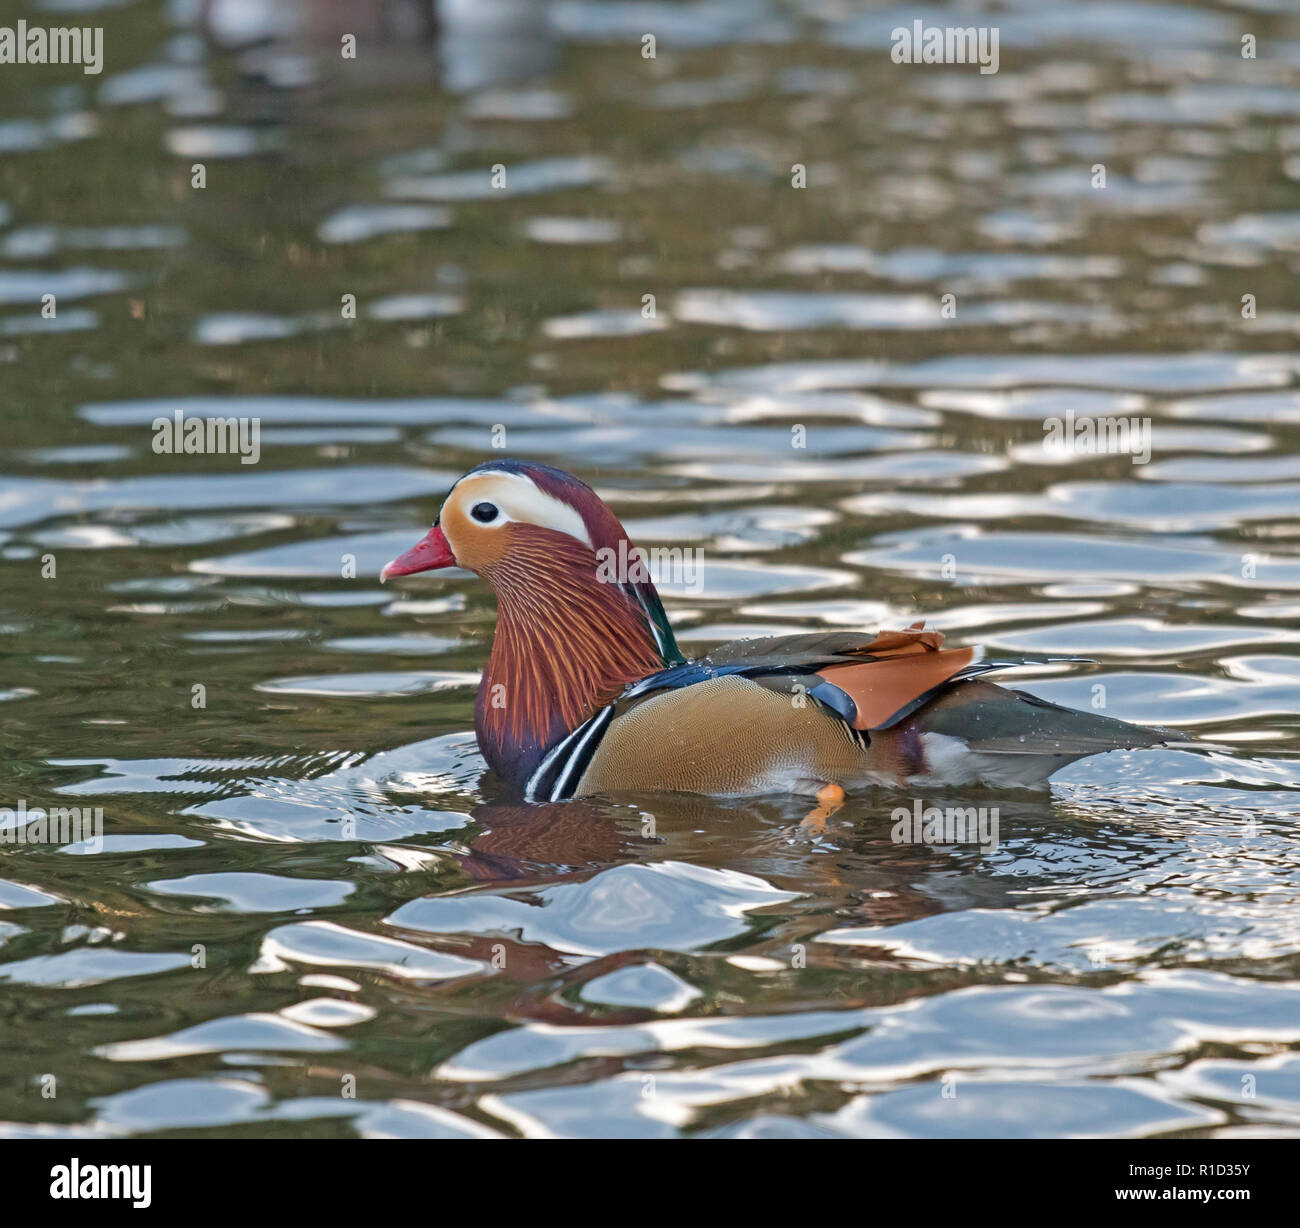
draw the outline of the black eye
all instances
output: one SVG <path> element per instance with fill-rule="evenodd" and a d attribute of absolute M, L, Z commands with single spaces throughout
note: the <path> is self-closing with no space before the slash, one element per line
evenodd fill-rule
<path fill-rule="evenodd" d="M 471 516 L 476 520 L 482 523 L 490 523 L 498 516 L 498 508 L 490 502 L 482 502 L 471 508 Z"/>

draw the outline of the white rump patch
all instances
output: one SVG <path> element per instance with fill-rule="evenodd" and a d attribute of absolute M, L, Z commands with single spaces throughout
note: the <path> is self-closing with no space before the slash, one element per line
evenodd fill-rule
<path fill-rule="evenodd" d="M 907 779 L 907 785 L 946 786 L 974 784 L 1011 788 L 1041 788 L 1052 774 L 1075 757 L 1032 753 L 1020 754 L 973 751 L 965 739 L 931 732 L 920 737 L 926 770 Z"/>

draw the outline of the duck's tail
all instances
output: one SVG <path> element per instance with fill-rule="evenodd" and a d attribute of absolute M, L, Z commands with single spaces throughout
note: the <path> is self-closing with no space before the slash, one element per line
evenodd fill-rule
<path fill-rule="evenodd" d="M 973 678 L 947 689 L 909 719 L 910 731 L 924 752 L 924 775 L 944 784 L 978 783 L 998 787 L 1041 788 L 1056 771 L 1078 759 L 1114 750 L 1144 748 L 1191 742 L 1189 736 L 1178 729 L 1140 726 L 1092 712 L 1066 708 L 1032 695 Z"/>

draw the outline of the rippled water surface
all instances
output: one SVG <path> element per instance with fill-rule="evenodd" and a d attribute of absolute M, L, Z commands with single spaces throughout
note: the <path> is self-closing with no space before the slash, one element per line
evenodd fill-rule
<path fill-rule="evenodd" d="M 343 61 L 327 5 L 141 2 L 79 16 L 105 25 L 105 70 L 0 69 L 0 739 L 0 805 L 103 807 L 104 845 L 0 845 L 0 1120 L 6 1133 L 422 1136 L 1261 1135 L 1300 1129 L 1300 299 L 1300 21 L 1283 5 L 1014 1 L 1000 10 L 1001 71 L 890 63 L 889 30 L 949 13 L 824 0 L 446 5 L 436 38 L 415 6 L 356 4 L 357 60 Z M 377 585 L 378 567 L 423 532 L 453 477 L 486 457 L 505 451 L 569 467 L 595 484 L 641 544 L 703 549 L 704 586 L 663 586 L 684 647 L 781 630 L 888 626 L 924 617 L 958 643 L 1096 659 L 1026 674 L 1019 683 L 1055 701 L 1190 730 L 1218 748 L 1118 753 L 1067 768 L 1046 795 L 1001 796 L 997 848 L 894 844 L 890 795 L 854 797 L 813 844 L 783 840 L 803 802 L 652 797 L 522 808 L 499 800 L 468 731 L 495 614 L 485 590 L 462 573 Z M 153 421 L 174 412 L 259 419 L 261 457 L 156 454 Z M 1070 413 L 1151 421 L 1150 458 L 1044 448 L 1044 422 Z"/>

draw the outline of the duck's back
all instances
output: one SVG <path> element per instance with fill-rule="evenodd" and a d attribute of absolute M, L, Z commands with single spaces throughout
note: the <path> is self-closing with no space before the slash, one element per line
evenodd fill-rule
<path fill-rule="evenodd" d="M 722 646 L 701 660 L 668 668 L 635 684 L 556 745 L 530 783 L 529 796 L 538 801 L 593 794 L 669 791 L 724 796 L 786 791 L 814 795 L 829 782 L 851 789 L 867 786 L 918 787 L 978 783 L 998 787 L 1042 787 L 1053 773 L 1076 759 L 1114 749 L 1152 746 L 1184 737 L 1175 730 L 1145 728 L 1093 713 L 1073 710 L 986 681 L 982 674 L 1032 661 L 1028 658 L 975 661 L 975 649 L 941 649 L 942 636 L 919 626 L 871 637 L 840 632 L 740 640 Z"/>

